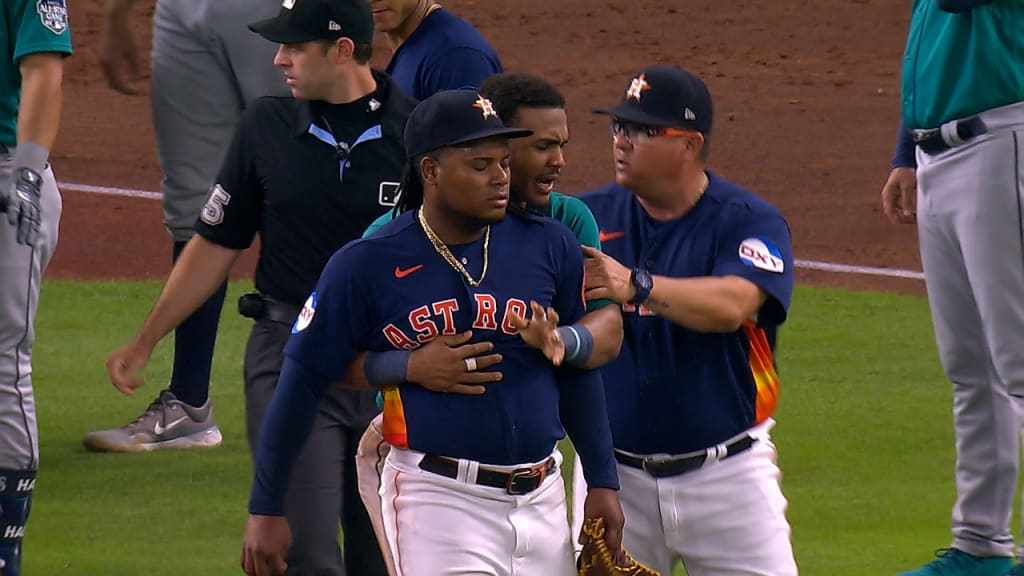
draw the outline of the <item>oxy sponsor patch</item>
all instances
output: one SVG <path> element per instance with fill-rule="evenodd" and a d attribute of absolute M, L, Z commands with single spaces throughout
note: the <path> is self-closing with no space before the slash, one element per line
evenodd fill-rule
<path fill-rule="evenodd" d="M 66 5 L 64 0 L 37 0 L 36 6 L 42 25 L 55 34 L 60 35 L 68 28 L 68 17 Z"/>
<path fill-rule="evenodd" d="M 750 237 L 741 242 L 738 252 L 740 259 L 745 265 L 759 269 L 780 274 L 784 272 L 785 266 L 781 253 L 775 245 L 768 239 L 756 237 Z"/>
<path fill-rule="evenodd" d="M 291 331 L 294 334 L 302 331 L 310 325 L 314 317 L 315 313 L 317 298 L 315 290 L 307 299 L 295 322 Z"/>

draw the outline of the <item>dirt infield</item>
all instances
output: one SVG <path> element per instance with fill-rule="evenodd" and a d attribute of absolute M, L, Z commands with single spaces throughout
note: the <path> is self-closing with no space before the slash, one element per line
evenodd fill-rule
<path fill-rule="evenodd" d="M 899 70 L 909 11 L 905 3 L 888 0 L 826 0 L 812 5 L 800 0 L 560 0 L 445 0 L 443 5 L 473 22 L 498 50 L 507 70 L 539 73 L 562 88 L 568 98 L 571 136 L 568 167 L 560 188 L 571 194 L 612 178 L 607 120 L 590 114 L 589 109 L 617 101 L 632 71 L 651 63 L 677 63 L 705 77 L 715 101 L 716 117 L 710 168 L 773 201 L 789 217 L 797 258 L 875 266 L 920 269 L 914 227 L 889 225 L 879 210 L 879 190 L 886 177 L 898 119 Z M 123 96 L 108 89 L 101 77 L 96 58 L 101 13 L 100 2 L 70 2 L 75 56 L 67 63 L 62 131 L 52 159 L 60 181 L 158 191 L 160 182 L 147 96 Z M 48 272 L 50 278 L 160 278 L 170 269 L 170 244 L 158 201 L 66 191 L 60 245 Z M 855 275 L 800 271 L 798 281 L 921 293 L 922 282 Z M 137 37 L 148 58 L 151 4 L 137 7 Z M 248 276 L 253 267 L 253 249 L 236 265 L 235 277 Z M 374 62 L 382 66 L 389 54 L 380 48 Z"/>

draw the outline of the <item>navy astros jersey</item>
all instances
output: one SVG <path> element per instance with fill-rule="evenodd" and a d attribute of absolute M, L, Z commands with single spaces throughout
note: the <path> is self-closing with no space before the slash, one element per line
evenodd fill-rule
<path fill-rule="evenodd" d="M 470 23 L 442 8 L 438 8 L 429 13 L 410 36 L 400 45 L 390 61 L 386 70 L 395 80 L 403 91 L 417 100 L 422 100 L 442 90 L 461 89 L 475 89 L 487 78 L 504 70 L 496 52 Z"/>
<path fill-rule="evenodd" d="M 628 268 L 645 267 L 653 274 L 671 277 L 740 276 L 754 283 L 769 296 L 756 317 L 734 333 L 699 333 L 659 317 L 644 307 L 623 305 L 624 341 L 619 357 L 601 368 L 615 448 L 639 454 L 681 454 L 713 446 L 735 436 L 768 418 L 774 411 L 779 385 L 768 334 L 785 321 L 793 287 L 793 260 L 789 227 L 781 213 L 758 196 L 709 172 L 709 186 L 698 204 L 680 219 L 662 222 L 650 218 L 630 191 L 616 183 L 579 196 L 593 211 L 600 227 L 603 251 Z"/>
<path fill-rule="evenodd" d="M 583 254 L 572 232 L 562 223 L 514 211 L 481 230 L 481 237 L 464 244 L 444 246 L 423 219 L 422 208 L 404 213 L 371 236 L 347 244 L 331 257 L 296 321 L 285 349 L 280 379 L 266 413 L 254 455 L 254 479 L 249 511 L 254 514 L 280 514 L 292 465 L 312 429 L 317 406 L 331 382 L 343 382 L 354 359 L 363 352 L 413 350 L 439 336 L 473 331 L 473 342 L 488 341 L 503 360 L 494 367 L 504 379 L 487 385 L 480 396 L 433 392 L 417 384 L 406 383 L 384 389 L 383 434 L 396 451 L 404 449 L 493 465 L 527 465 L 547 459 L 567 432 L 576 446 L 589 487 L 619 489 L 600 374 L 570 366 L 554 367 L 542 352 L 527 345 L 511 322 L 512 312 L 528 317 L 530 301 L 556 310 L 562 322 L 573 323 L 584 315 Z M 474 91 L 443 91 L 418 104 L 407 121 L 404 140 L 408 157 L 489 137 L 522 135 L 521 130 L 504 127 L 490 105 Z"/>
<path fill-rule="evenodd" d="M 295 327 L 285 353 L 309 369 L 331 380 L 342 380 L 349 364 L 361 350 L 413 349 L 440 335 L 473 330 L 473 341 L 491 341 L 504 360 L 494 368 L 503 372 L 504 380 L 488 386 L 485 395 L 440 394 L 412 384 L 385 390 L 384 438 L 395 447 L 500 465 L 540 461 L 549 455 L 564 434 L 559 415 L 559 401 L 590 403 L 571 397 L 591 393 L 600 396 L 599 379 L 589 393 L 573 376 L 587 373 L 567 367 L 555 368 L 540 352 L 524 343 L 508 317 L 512 310 L 526 317 L 530 300 L 555 309 L 564 323 L 574 322 L 584 314 L 582 255 L 574 235 L 561 223 L 509 214 L 502 222 L 491 226 L 489 237 L 450 249 L 475 280 L 481 275 L 485 242 L 489 250 L 486 275 L 479 287 L 473 287 L 435 251 L 416 218 L 418 211 L 406 212 L 371 236 L 347 245 L 331 259 Z"/>

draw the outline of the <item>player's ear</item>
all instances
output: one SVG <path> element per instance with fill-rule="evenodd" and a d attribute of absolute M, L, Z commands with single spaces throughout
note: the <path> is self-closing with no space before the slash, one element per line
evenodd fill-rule
<path fill-rule="evenodd" d="M 420 159 L 419 168 L 421 177 L 424 184 L 437 185 L 439 167 L 440 165 L 437 159 L 429 155 L 425 155 Z"/>
<path fill-rule="evenodd" d="M 337 53 L 342 59 L 347 60 L 352 59 L 355 51 L 355 44 L 350 38 L 342 37 L 334 41 L 334 46 L 338 49 Z"/>
<path fill-rule="evenodd" d="M 705 142 L 703 134 L 698 132 L 692 136 L 684 139 L 685 141 L 683 150 L 687 160 L 696 160 L 700 159 L 702 150 Z"/>

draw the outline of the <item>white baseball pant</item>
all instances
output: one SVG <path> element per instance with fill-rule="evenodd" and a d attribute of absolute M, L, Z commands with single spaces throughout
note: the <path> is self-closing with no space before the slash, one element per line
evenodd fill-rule
<path fill-rule="evenodd" d="M 397 576 L 397 570 L 385 534 L 381 503 L 381 476 L 386 458 L 391 449 L 391 445 L 385 441 L 382 432 L 383 414 L 379 414 L 370 424 L 360 440 L 356 455 L 356 463 L 359 493 L 366 509 L 382 552 L 389 576 Z"/>
<path fill-rule="evenodd" d="M 677 559 L 682 562 L 689 576 L 794 576 L 798 574 L 790 541 L 790 529 L 786 516 L 787 502 L 781 490 L 781 472 L 776 463 L 776 450 L 768 435 L 774 421 L 770 419 L 745 433 L 758 439 L 750 449 L 724 460 L 709 458 L 701 469 L 672 477 L 656 478 L 636 468 L 618 464 L 621 503 L 625 517 L 623 545 L 636 560 L 665 575 L 671 574 Z M 573 477 L 573 533 L 577 534 L 580 527 L 586 488 L 577 459 Z"/>
<path fill-rule="evenodd" d="M 422 470 L 418 466 L 423 453 L 392 447 L 386 459 L 381 479 L 381 501 L 385 532 L 398 576 L 445 576 L 468 575 L 511 576 L 572 576 L 576 574 L 567 518 L 564 484 L 560 474 L 561 456 L 556 449 L 552 454 L 558 465 L 536 490 L 525 495 L 510 495 L 502 489 L 472 484 L 479 463 L 460 459 L 460 479 L 453 479 Z M 534 462 L 507 467 L 487 466 L 502 471 L 531 466 Z"/>

